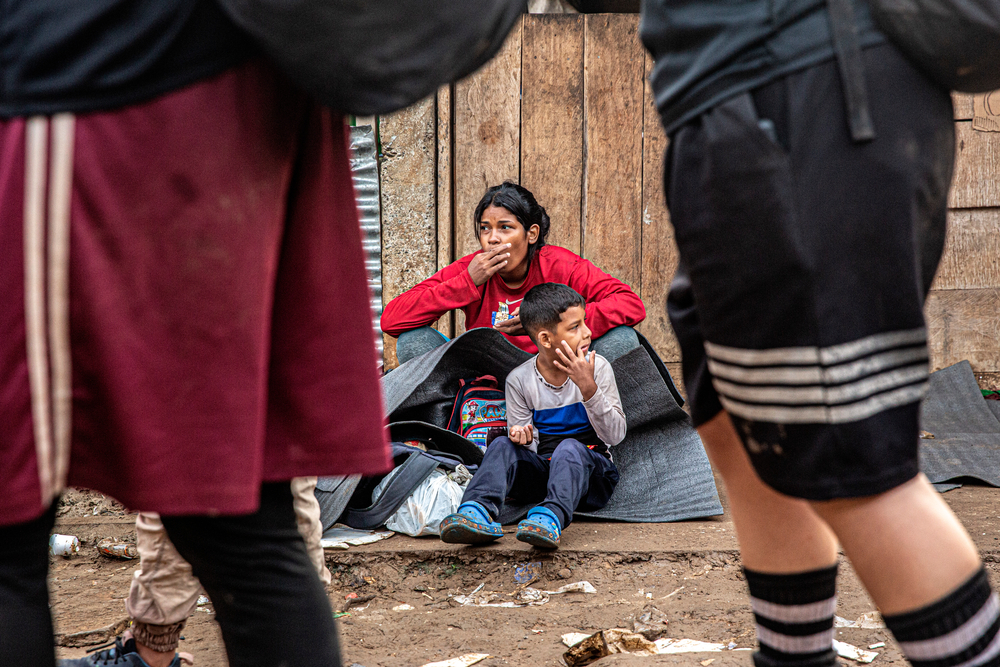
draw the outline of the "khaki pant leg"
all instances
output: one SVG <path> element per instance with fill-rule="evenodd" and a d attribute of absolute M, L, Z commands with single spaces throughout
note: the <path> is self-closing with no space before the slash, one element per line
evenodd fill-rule
<path fill-rule="evenodd" d="M 176 647 L 178 638 L 186 620 L 196 607 L 201 588 L 199 581 L 194 577 L 190 566 L 177 551 L 169 539 L 158 514 L 141 512 L 136 518 L 137 546 L 140 558 L 140 569 L 134 573 L 126 608 L 133 621 L 133 633 L 138 641 L 156 650 L 171 651 Z"/>
<path fill-rule="evenodd" d="M 304 540 L 311 560 L 316 568 L 320 579 L 326 585 L 332 581 L 332 575 L 326 566 L 324 551 L 321 545 L 322 534 L 321 515 L 320 507 L 314 492 L 317 482 L 317 477 L 300 477 L 292 479 L 291 486 L 293 497 L 293 504 L 296 516 L 298 529 Z"/>

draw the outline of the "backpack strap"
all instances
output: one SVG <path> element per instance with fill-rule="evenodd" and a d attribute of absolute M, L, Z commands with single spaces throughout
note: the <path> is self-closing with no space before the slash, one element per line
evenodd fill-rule
<path fill-rule="evenodd" d="M 438 461 L 415 450 L 394 472 L 392 477 L 379 496 L 375 498 L 370 506 L 360 510 L 348 508 L 341 517 L 341 521 L 351 527 L 361 529 L 373 529 L 381 525 L 396 512 L 406 499 L 439 465 Z"/>
<path fill-rule="evenodd" d="M 834 49 L 839 67 L 852 140 L 857 144 L 875 139 L 875 132 L 870 112 L 857 25 L 851 0 L 827 0 L 828 10 Z"/>

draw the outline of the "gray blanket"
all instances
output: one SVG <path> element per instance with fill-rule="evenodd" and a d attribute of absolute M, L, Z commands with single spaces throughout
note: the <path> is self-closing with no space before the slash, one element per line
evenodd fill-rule
<path fill-rule="evenodd" d="M 723 514 L 710 465 L 699 437 L 679 403 L 680 398 L 667 372 L 646 341 L 640 337 L 643 346 L 612 362 L 628 426 L 627 438 L 612 450 L 621 479 L 608 505 L 600 511 L 576 516 L 632 522 L 668 522 Z M 442 346 L 395 369 L 383 378 L 383 393 L 390 422 L 419 419 L 445 428 L 460 378 L 494 374 L 502 387 L 508 373 L 532 356 L 512 345 L 498 332 L 484 328 L 474 329 Z M 504 523 L 515 522 L 525 514 L 528 507 L 504 507 L 500 520 Z"/>
<path fill-rule="evenodd" d="M 920 459 L 921 469 L 933 484 L 965 477 L 973 478 L 994 486 L 1000 486 L 1000 402 L 984 400 L 968 361 L 964 361 L 931 374 L 928 394 L 922 405 L 922 429 L 933 436 L 920 440 Z"/>

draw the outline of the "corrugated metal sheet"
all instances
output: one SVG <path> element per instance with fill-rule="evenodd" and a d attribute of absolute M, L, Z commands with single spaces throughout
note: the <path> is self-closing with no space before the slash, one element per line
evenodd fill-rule
<path fill-rule="evenodd" d="M 380 196 L 375 135 L 371 125 L 351 127 L 351 167 L 363 238 L 363 245 L 366 255 L 366 266 L 372 298 L 371 302 L 373 325 L 378 353 L 381 359 L 383 344 L 379 322 L 382 309 L 380 214 Z"/>

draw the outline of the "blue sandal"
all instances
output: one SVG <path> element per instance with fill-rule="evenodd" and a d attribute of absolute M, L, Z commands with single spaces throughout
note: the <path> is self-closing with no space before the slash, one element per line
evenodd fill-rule
<path fill-rule="evenodd" d="M 484 507 L 475 501 L 461 503 L 456 513 L 450 514 L 441 521 L 440 528 L 440 537 L 445 543 L 462 544 L 485 544 L 502 537 L 503 533 L 500 524 L 492 520 Z"/>
<path fill-rule="evenodd" d="M 542 506 L 537 506 L 529 511 L 527 518 L 519 523 L 516 535 L 516 539 L 540 548 L 555 549 L 559 548 L 561 529 L 560 522 L 557 516 L 550 510 Z"/>

